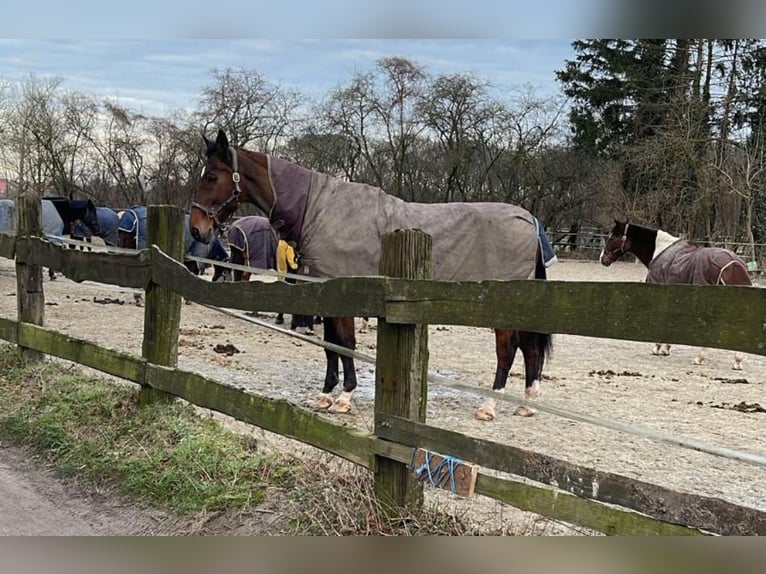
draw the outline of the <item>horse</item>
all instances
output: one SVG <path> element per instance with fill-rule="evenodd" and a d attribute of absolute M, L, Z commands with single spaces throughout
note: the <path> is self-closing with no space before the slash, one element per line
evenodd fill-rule
<path fill-rule="evenodd" d="M 751 286 L 752 282 L 745 263 L 734 253 L 727 249 L 715 247 L 701 247 L 661 230 L 616 219 L 600 257 L 600 262 L 607 267 L 627 253 L 633 253 L 648 269 L 646 283 L 679 284 L 730 285 Z M 670 355 L 670 345 L 666 343 L 655 343 L 652 354 L 665 356 Z M 703 363 L 710 349 L 702 348 L 693 360 L 693 364 L 699 365 Z M 737 351 L 732 368 L 741 371 L 744 356 Z"/>
<path fill-rule="evenodd" d="M 42 231 L 44 236 L 48 236 L 50 242 L 58 245 L 63 244 L 59 238 L 65 235 L 71 235 L 73 226 L 78 222 L 93 234 L 97 234 L 101 232 L 96 212 L 96 207 L 91 200 L 71 200 L 67 197 L 47 196 L 41 199 L 42 217 Z M 4 215 L 0 230 L 15 232 L 16 228 L 15 202 L 10 199 L 0 199 Z M 48 275 L 51 280 L 55 280 L 55 271 L 48 268 Z"/>
<path fill-rule="evenodd" d="M 508 279 L 547 278 L 533 216 L 521 207 L 500 203 L 421 204 L 406 202 L 370 185 L 349 182 L 307 169 L 278 157 L 229 145 L 225 132 L 219 129 L 216 141 L 210 141 L 203 135 L 207 158 L 191 207 L 190 228 L 195 240 L 211 242 L 217 228 L 234 213 L 241 203 L 252 203 L 266 215 L 284 240 L 294 242 L 310 275 L 325 277 L 377 275 L 382 236 L 397 229 L 418 228 L 431 235 L 435 279 L 444 280 Z M 552 348 L 551 334 L 495 328 L 497 363 L 492 389 L 504 390 L 517 348 L 522 350 L 525 364 L 525 393 L 528 398 L 537 397 L 544 363 Z M 325 349 L 327 363 L 323 390 L 314 402 L 314 407 L 336 413 L 350 412 L 352 394 L 357 384 L 353 358 Z M 353 317 L 335 317 L 324 320 L 324 340 L 354 350 L 356 343 Z M 495 400 L 489 399 L 475 411 L 476 418 L 487 421 L 495 418 Z M 335 401 L 331 395 L 338 382 L 338 360 L 343 364 L 343 390 Z"/>
<path fill-rule="evenodd" d="M 106 246 L 117 247 L 119 243 L 118 227 L 120 219 L 118 213 L 109 207 L 103 206 L 96 206 L 96 218 L 98 222 L 99 232 L 94 234 L 93 230 L 80 219 L 75 220 L 72 224 L 70 236 L 73 239 L 83 240 L 89 243 L 94 235 L 101 238 Z"/>
<path fill-rule="evenodd" d="M 262 269 L 274 269 L 283 273 L 296 273 L 299 267 L 296 261 L 293 248 L 283 240 L 279 239 L 268 218 L 254 215 L 238 218 L 230 227 L 228 233 L 228 241 L 231 252 L 231 263 Z M 292 314 L 290 329 L 296 331 L 303 326 L 307 334 L 313 334 L 314 317 L 305 315 Z M 245 271 L 233 270 L 233 281 L 249 281 L 251 273 Z M 284 323 L 283 313 L 279 313 L 276 320 L 277 325 Z M 287 283 L 296 283 L 295 279 L 285 278 Z"/>
<path fill-rule="evenodd" d="M 147 247 L 147 233 L 146 224 L 147 210 L 146 206 L 136 205 L 125 210 L 118 212 L 119 220 L 117 226 L 117 247 L 129 249 L 143 249 Z M 224 262 L 229 260 L 229 254 L 220 237 L 216 236 L 214 241 L 206 244 L 194 240 L 189 230 L 189 213 L 185 217 L 184 227 L 185 255 L 215 260 Z M 195 275 L 200 275 L 204 270 L 198 262 L 186 258 L 183 263 L 189 271 Z M 225 280 L 228 276 L 228 269 L 214 264 L 214 272 L 213 281 Z"/>

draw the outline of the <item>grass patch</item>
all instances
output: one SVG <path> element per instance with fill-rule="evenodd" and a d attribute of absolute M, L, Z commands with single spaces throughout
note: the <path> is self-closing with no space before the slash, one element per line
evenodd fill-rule
<path fill-rule="evenodd" d="M 0 434 L 18 443 L 32 446 L 65 475 L 85 478 L 99 486 L 108 486 L 139 501 L 181 512 L 220 511 L 255 507 L 264 499 L 266 488 L 288 480 L 295 464 L 259 453 L 253 441 L 230 431 L 214 420 L 201 416 L 188 403 L 157 404 L 139 409 L 137 387 L 130 387 L 87 376 L 51 361 L 25 368 L 13 346 L 5 344 L 0 346 Z"/>
<path fill-rule="evenodd" d="M 139 408 L 137 387 L 84 375 L 79 369 L 48 360 L 34 365 L 23 365 L 15 346 L 0 341 L 0 436 L 31 447 L 52 464 L 58 473 L 116 491 L 136 501 L 186 514 L 193 513 L 207 526 L 195 526 L 192 533 L 225 534 L 251 520 L 254 515 L 274 517 L 259 533 L 299 535 L 468 535 L 512 533 L 478 525 L 465 514 L 431 506 L 403 511 L 394 519 L 386 519 L 374 494 L 372 472 L 325 453 L 302 456 L 259 453 L 252 438 L 233 432 L 211 417 L 204 417 L 186 402 L 161 403 Z M 268 492 L 277 496 L 266 509 L 258 508 Z M 517 528 L 514 533 L 525 533 L 526 528 Z"/>

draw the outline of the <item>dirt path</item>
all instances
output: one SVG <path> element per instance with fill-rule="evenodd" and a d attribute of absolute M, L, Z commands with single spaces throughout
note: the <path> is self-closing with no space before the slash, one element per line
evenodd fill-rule
<path fill-rule="evenodd" d="M 51 536 L 126 535 L 147 535 L 161 532 L 168 516 L 159 512 L 139 509 L 120 501 L 117 497 L 89 492 L 58 479 L 38 462 L 29 459 L 29 455 L 24 449 L 0 445 L 0 536 L 20 536 L 43 535 Z"/>
<path fill-rule="evenodd" d="M 741 450 L 766 451 L 763 440 L 766 413 L 732 410 L 738 403 L 766 406 L 766 357 L 747 354 L 743 373 L 730 370 L 732 352 L 712 350 L 704 366 L 691 365 L 697 349 L 675 345 L 671 357 L 653 357 L 649 343 L 554 335 L 554 354 L 546 369 L 541 398 L 560 407 Z M 512 416 L 514 404 L 500 405 L 497 420 L 486 424 L 472 418 L 481 397 L 446 388 L 429 388 L 428 423 L 470 435 L 516 445 L 574 462 L 656 483 L 682 491 L 718 497 L 766 510 L 766 475 L 761 468 L 639 438 L 542 413 L 527 419 Z M 323 351 L 315 346 L 192 304 L 183 306 L 178 365 L 261 394 L 308 405 L 320 391 L 325 364 Z M 144 309 L 131 305 L 132 295 L 109 288 L 79 285 L 63 278 L 50 282 L 45 279 L 46 326 L 117 349 L 140 355 Z M 489 329 L 430 326 L 430 369 L 468 385 L 490 388 L 495 366 L 493 336 Z M 642 281 L 646 269 L 633 263 L 618 263 L 607 269 L 594 262 L 563 261 L 550 269 L 551 280 Z M 374 366 L 357 362 L 359 385 L 352 414 L 340 415 L 348 423 L 371 431 Z M 12 261 L 0 260 L 0 316 L 16 318 L 15 283 Z M 358 335 L 358 351 L 375 355 L 376 331 Z M 522 390 L 522 364 L 514 365 L 510 387 L 519 394 Z M 229 356 L 215 353 L 214 345 L 231 343 L 241 352 Z M 119 298 L 124 304 L 97 304 L 93 298 Z"/>

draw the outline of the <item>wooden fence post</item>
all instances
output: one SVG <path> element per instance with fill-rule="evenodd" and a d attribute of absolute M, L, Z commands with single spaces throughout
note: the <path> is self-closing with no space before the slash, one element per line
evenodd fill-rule
<path fill-rule="evenodd" d="M 44 299 L 42 266 L 38 264 L 20 262 L 16 259 L 16 265 L 18 321 L 42 326 L 44 322 Z M 17 237 L 27 237 L 31 236 L 42 237 L 42 204 L 39 197 L 28 195 L 18 196 L 16 203 Z M 44 354 L 36 350 L 20 347 L 21 358 L 29 362 L 38 362 L 44 359 Z"/>
<path fill-rule="evenodd" d="M 182 300 L 180 295 L 171 290 L 160 286 L 150 281 L 147 287 L 144 318 L 144 334 L 142 354 L 147 361 L 159 365 L 171 367 L 177 367 L 179 329 Z M 147 210 L 147 245 L 156 245 L 169 256 L 179 261 L 184 259 L 184 213 L 181 208 L 172 206 L 149 206 Z M 157 390 L 148 385 L 143 385 L 140 392 L 140 404 L 144 405 L 157 401 L 172 401 L 174 395 Z"/>
<path fill-rule="evenodd" d="M 377 336 L 375 405 L 375 431 L 379 431 L 379 413 L 389 414 L 419 422 L 425 422 L 426 414 L 428 356 L 428 325 L 390 324 L 379 318 Z M 379 269 L 381 275 L 411 279 L 430 279 L 432 273 L 431 250 L 432 242 L 430 236 L 419 230 L 398 230 L 383 236 Z M 382 457 L 377 457 L 374 481 L 376 495 L 384 510 L 394 517 L 398 508 L 423 506 L 423 486 L 415 478 L 408 465 Z"/>

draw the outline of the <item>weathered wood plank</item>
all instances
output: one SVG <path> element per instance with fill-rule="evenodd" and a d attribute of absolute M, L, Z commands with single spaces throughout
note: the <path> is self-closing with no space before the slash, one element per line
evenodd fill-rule
<path fill-rule="evenodd" d="M 380 317 L 378 322 L 374 404 L 375 424 L 377 428 L 380 413 L 424 422 L 426 417 L 428 354 L 428 325 L 390 324 Z M 418 279 L 430 278 L 432 270 L 431 252 L 432 246 L 431 237 L 419 230 L 398 230 L 383 236 L 379 269 L 380 275 Z M 382 457 L 378 462 L 374 479 L 375 494 L 385 510 L 395 510 L 408 506 L 421 507 L 423 500 L 423 487 L 406 465 Z"/>
<path fill-rule="evenodd" d="M 17 306 L 19 322 L 43 326 L 44 322 L 44 296 L 42 272 L 42 268 L 38 261 L 26 262 L 16 257 Z M 18 254 L 18 241 L 31 236 L 42 234 L 42 204 L 40 198 L 24 195 L 17 198 L 17 256 Z M 23 344 L 19 340 L 20 352 L 25 360 L 34 362 L 43 360 L 43 355 L 36 351 L 24 348 Z"/>
<path fill-rule="evenodd" d="M 612 283 L 528 280 L 524 281 L 444 282 L 410 281 L 389 279 L 385 315 L 389 322 L 445 324 L 514 328 L 523 330 L 653 342 L 658 341 L 735 350 L 766 355 L 766 289 L 738 286 L 662 285 L 627 282 Z"/>
<path fill-rule="evenodd" d="M 4 340 L 14 344 L 18 343 L 18 322 L 13 320 L 4 318 L 0 318 L 0 337 Z"/>
<path fill-rule="evenodd" d="M 106 348 L 89 341 L 65 335 L 53 330 L 29 324 L 20 324 L 18 331 L 18 343 L 22 345 L 46 354 L 75 362 L 121 378 L 130 381 L 140 384 L 144 381 L 145 362 L 142 358 L 119 351 Z"/>
<path fill-rule="evenodd" d="M 451 458 L 446 455 L 431 452 L 425 449 L 420 448 L 415 451 L 412 463 L 412 470 L 420 481 L 450 491 L 459 496 L 473 498 L 478 472 L 478 465 Z"/>
<path fill-rule="evenodd" d="M 16 235 L 5 232 L 0 232 L 0 257 L 8 259 L 15 259 L 15 253 Z"/>
<path fill-rule="evenodd" d="M 409 446 L 425 448 L 443 453 L 493 469 L 514 474 L 545 484 L 552 485 L 578 496 L 625 507 L 665 522 L 680 524 L 724 535 L 766 535 L 766 512 L 734 504 L 721 499 L 679 492 L 657 485 L 615 474 L 596 470 L 516 447 L 485 440 L 391 416 L 384 416 L 376 433 L 379 437 Z"/>
<path fill-rule="evenodd" d="M 36 237 L 25 238 L 19 237 L 16 246 L 17 260 L 23 262 L 35 262 L 41 265 L 55 269 L 76 282 L 88 280 L 131 288 L 143 288 L 149 283 L 151 268 L 150 253 L 146 250 L 133 254 L 80 251 L 56 245 Z"/>
<path fill-rule="evenodd" d="M 153 260 L 153 281 L 180 294 L 188 300 L 203 304 L 249 311 L 282 312 L 311 315 L 336 316 L 367 316 L 374 317 L 383 314 L 385 306 L 383 298 L 385 279 L 381 277 L 347 278 L 334 279 L 322 283 L 288 284 L 283 281 L 265 282 L 258 281 L 227 283 L 213 283 L 194 276 L 185 267 L 158 251 Z"/>
<path fill-rule="evenodd" d="M 149 362 L 163 366 L 176 367 L 178 359 L 178 346 L 182 301 L 182 297 L 176 292 L 157 283 L 152 279 L 146 287 L 142 356 Z M 150 205 L 147 211 L 147 243 L 159 247 L 151 252 L 155 254 L 165 252 L 167 256 L 181 263 L 185 252 L 184 226 L 185 222 L 183 210 L 179 207 Z M 159 401 L 169 401 L 173 399 L 172 395 L 158 391 L 145 380 L 140 393 L 140 403 L 144 405 Z"/>
<path fill-rule="evenodd" d="M 242 389 L 225 385 L 201 375 L 155 365 L 147 364 L 147 381 L 154 387 L 182 398 L 196 405 L 213 410 L 272 432 L 304 442 L 370 469 L 374 468 L 373 440 L 369 434 L 328 421 L 319 414 L 307 411 L 287 401 L 267 398 L 251 394 Z"/>
<path fill-rule="evenodd" d="M 523 510 L 586 527 L 608 535 L 631 536 L 645 536 L 649 535 L 666 536 L 689 536 L 704 535 L 703 532 L 680 525 L 671 524 L 637 513 L 604 504 L 550 488 L 490 476 L 479 472 L 475 492 L 506 503 Z"/>

